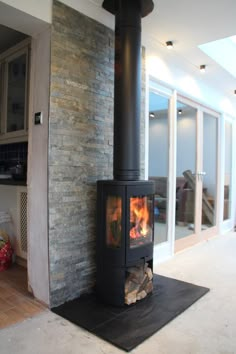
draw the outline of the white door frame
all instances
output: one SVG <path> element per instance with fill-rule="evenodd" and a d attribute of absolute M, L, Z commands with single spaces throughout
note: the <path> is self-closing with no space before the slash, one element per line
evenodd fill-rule
<path fill-rule="evenodd" d="M 145 179 L 148 179 L 148 172 L 149 168 L 148 164 L 149 128 L 149 111 L 148 113 L 149 101 L 148 97 L 149 95 L 149 90 L 157 94 L 165 97 L 169 99 L 168 122 L 168 157 L 169 161 L 168 166 L 168 177 L 167 192 L 168 200 L 167 215 L 172 216 L 175 211 L 174 205 L 176 201 L 172 198 L 175 198 L 175 183 L 169 183 L 169 179 L 175 181 L 174 176 L 176 173 L 176 165 L 175 148 L 176 140 L 175 142 L 176 132 L 176 119 L 173 119 L 174 114 L 176 114 L 176 91 L 160 85 L 154 78 L 153 81 L 150 77 L 147 87 L 148 87 L 147 92 L 146 103 L 147 101 L 146 110 L 146 120 L 145 149 L 146 153 L 145 164 Z M 154 246 L 154 264 L 159 263 L 169 258 L 173 255 L 174 251 L 173 233 L 174 222 L 174 218 L 168 216 L 167 229 L 167 241 L 160 244 Z"/>
<path fill-rule="evenodd" d="M 203 170 L 203 125 L 204 113 L 207 113 L 213 116 L 217 119 L 217 149 L 216 184 L 216 206 L 215 210 L 216 216 L 216 225 L 206 230 L 202 231 L 201 228 L 202 199 L 202 180 L 198 180 L 196 184 L 195 201 L 195 225 L 196 223 L 195 233 L 177 241 L 176 244 L 175 250 L 178 251 L 198 243 L 211 237 L 216 235 L 219 231 L 220 221 L 220 209 L 219 207 L 222 202 L 220 198 L 221 195 L 220 190 L 222 188 L 220 171 L 222 163 L 220 159 L 221 141 L 220 121 L 221 116 L 219 112 L 213 110 L 205 106 L 186 97 L 179 94 L 177 96 L 177 100 L 196 109 L 197 109 L 196 124 L 196 169 L 195 173 L 197 174 Z"/>
<path fill-rule="evenodd" d="M 175 238 L 174 234 L 175 224 L 176 180 L 176 136 L 177 118 L 176 113 L 177 99 L 197 109 L 197 136 L 196 159 L 197 163 L 196 168 L 200 172 L 202 165 L 202 138 L 201 134 L 203 127 L 203 112 L 209 113 L 217 118 L 217 155 L 217 180 L 216 219 L 216 226 L 204 231 L 199 230 L 201 226 L 198 227 L 197 234 L 201 236 L 198 241 L 204 240 L 218 233 L 222 230 L 226 230 L 232 229 L 234 222 L 234 216 L 236 205 L 232 202 L 231 208 L 232 212 L 231 219 L 223 222 L 222 206 L 223 202 L 223 182 L 224 160 L 222 157 L 223 145 L 224 145 L 222 125 L 226 118 L 221 113 L 214 110 L 183 95 L 177 94 L 176 90 L 170 87 L 163 86 L 163 84 L 158 82 L 155 78 L 148 75 L 146 116 L 145 149 L 146 153 L 145 157 L 145 178 L 148 179 L 148 160 L 149 132 L 149 119 L 148 108 L 149 104 L 148 95 L 150 90 L 168 98 L 170 101 L 168 122 L 169 126 L 169 165 L 168 181 L 172 182 L 168 184 L 168 208 L 167 241 L 154 247 L 154 263 L 159 263 L 168 258 L 174 255 L 175 247 Z M 200 196 L 196 202 L 195 212 L 198 214 L 194 216 L 199 218 L 199 205 L 202 203 Z M 235 123 L 232 118 L 232 134 L 236 134 L 236 128 Z M 236 167 L 236 163 L 233 162 L 232 171 L 232 180 Z M 232 194 L 235 193 L 235 188 L 232 183 Z M 233 138 L 233 148 L 236 148 L 236 143 Z M 195 193 L 199 196 L 199 188 Z M 199 183 L 197 188 L 202 187 Z M 234 156 L 232 158 L 234 162 Z"/>
<path fill-rule="evenodd" d="M 236 127 L 235 122 L 233 118 L 227 115 L 223 115 L 221 123 L 222 139 L 222 143 L 221 156 L 222 166 L 221 175 L 222 185 L 224 184 L 224 180 L 225 154 L 225 144 L 227 143 L 225 140 L 225 123 L 227 122 L 231 124 L 232 129 L 231 133 L 232 149 L 232 161 L 231 182 L 230 180 L 231 185 L 231 189 L 230 218 L 226 220 L 223 219 L 224 205 L 224 201 L 220 206 L 220 215 L 221 219 L 220 228 L 220 233 L 225 233 L 233 229 L 235 225 L 236 218 L 235 217 L 235 208 L 236 204 L 234 196 L 236 192 L 236 185 L 232 182 L 235 180 L 236 164 L 235 160 L 236 156 L 235 149 L 236 151 L 236 142 L 234 137 L 236 136 Z M 224 189 L 222 189 L 221 194 L 221 200 L 224 200 Z"/>

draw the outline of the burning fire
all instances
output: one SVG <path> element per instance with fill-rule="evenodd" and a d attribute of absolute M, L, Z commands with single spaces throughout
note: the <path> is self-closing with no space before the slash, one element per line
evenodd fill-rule
<path fill-rule="evenodd" d="M 150 232 L 150 227 L 148 223 L 149 221 L 149 212 L 147 202 L 147 198 L 145 197 L 132 197 L 134 198 L 130 198 L 130 222 L 131 226 L 130 233 L 130 238 L 135 239 L 142 237 L 146 237 L 149 236 Z"/>
<path fill-rule="evenodd" d="M 122 206 L 121 197 L 113 196 L 109 196 L 107 200 L 106 217 L 107 227 L 107 233 L 106 237 L 107 245 L 111 247 L 120 247 L 121 243 L 121 226 L 122 210 Z"/>

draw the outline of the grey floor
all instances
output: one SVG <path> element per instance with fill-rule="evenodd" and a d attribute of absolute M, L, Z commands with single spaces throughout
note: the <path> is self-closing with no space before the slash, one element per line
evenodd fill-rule
<path fill-rule="evenodd" d="M 161 223 L 155 222 L 154 233 L 154 242 L 155 244 L 159 244 L 164 242 L 167 241 L 167 224 L 165 223 Z M 193 226 L 192 224 L 188 224 L 188 225 L 181 226 L 179 225 L 175 225 L 175 232 L 174 230 L 175 236 L 175 240 L 177 240 L 184 237 L 192 235 L 194 231 L 193 230 Z"/>
<path fill-rule="evenodd" d="M 155 222 L 154 231 L 154 241 L 155 245 L 167 241 L 167 224 L 165 223 Z M 194 232 L 194 224 L 190 223 L 189 224 L 183 225 L 175 225 L 174 236 L 175 234 L 175 240 L 177 240 L 193 234 Z M 202 230 L 206 230 L 210 226 L 205 225 L 202 225 Z"/>
<path fill-rule="evenodd" d="M 223 236 L 218 236 L 210 240 L 178 254 L 172 259 L 156 267 L 156 273 L 210 287 L 211 291 L 171 322 L 131 352 L 137 354 L 236 354 L 236 233 L 233 232 Z M 19 324 L 0 331 L 0 354 L 6 354 L 111 354 L 122 353 L 122 351 L 52 313 L 48 310 L 38 316 Z"/>

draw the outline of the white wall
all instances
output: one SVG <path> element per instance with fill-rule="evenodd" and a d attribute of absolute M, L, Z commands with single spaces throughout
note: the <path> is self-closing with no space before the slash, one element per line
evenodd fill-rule
<path fill-rule="evenodd" d="M 27 178 L 28 188 L 28 232 L 29 236 L 28 255 L 28 274 L 30 286 L 35 297 L 49 305 L 49 273 L 48 250 L 48 154 L 48 125 L 49 93 L 50 71 L 50 42 L 51 34 L 49 29 L 32 39 L 31 77 L 30 96 L 29 129 L 28 160 L 28 174 Z M 34 125 L 34 112 L 43 112 L 43 125 Z"/>
<path fill-rule="evenodd" d="M 33 36 L 38 34 L 47 28 L 51 22 L 52 11 L 51 4 L 51 0 L 43 0 L 38 1 L 34 0 L 22 0 L 18 1 L 8 0 L 0 1 L 0 24 L 21 32 L 28 35 Z"/>
<path fill-rule="evenodd" d="M 53 0 L 2 0 L 0 3 L 0 12 L 3 16 L 3 10 L 7 11 L 7 6 L 10 8 L 19 10 L 22 12 L 32 16 L 36 19 L 38 19 L 50 24 L 51 24 L 52 20 L 52 4 Z M 85 15 L 98 21 L 111 28 L 114 28 L 114 17 L 101 7 L 101 3 L 103 2 L 94 0 L 93 1 L 87 0 L 60 0 L 61 2 L 74 9 L 80 12 L 85 14 Z M 0 23 L 2 23 L 1 20 L 1 14 L 0 17 Z M 13 21 L 18 19 L 17 17 L 13 20 Z"/>
<path fill-rule="evenodd" d="M 52 16 L 52 0 L 3 0 L 1 1 L 0 2 L 0 8 L 2 4 L 10 5 L 9 6 L 19 10 L 28 14 L 36 18 L 51 24 Z"/>
<path fill-rule="evenodd" d="M 2 3 L 8 5 L 12 7 L 28 14 L 48 23 L 52 23 L 52 0 L 0 0 L 0 7 Z M 111 28 L 115 27 L 114 26 L 114 16 L 111 15 L 101 7 L 101 1 L 95 2 L 97 1 L 83 0 L 61 0 L 59 1 L 74 9 L 98 21 Z"/>

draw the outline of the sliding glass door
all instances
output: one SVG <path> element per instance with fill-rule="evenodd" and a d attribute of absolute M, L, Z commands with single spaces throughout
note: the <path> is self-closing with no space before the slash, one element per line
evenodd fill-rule
<path fill-rule="evenodd" d="M 201 230 L 203 231 L 212 227 L 216 225 L 216 213 L 217 191 L 217 137 L 218 131 L 217 127 L 218 121 L 217 117 L 203 111 L 203 170 L 200 176 L 201 181 L 202 195 L 202 202 L 201 225 Z"/>
<path fill-rule="evenodd" d="M 219 136 L 220 115 L 213 111 L 172 91 L 168 89 L 164 90 L 161 86 L 152 82 L 149 94 L 148 138 L 148 166 L 147 171 L 148 179 L 154 181 L 155 189 L 154 217 L 155 221 L 154 236 L 157 257 L 162 258 L 160 251 L 167 256 L 217 234 L 219 227 L 220 221 L 229 220 L 231 213 L 230 205 L 232 177 L 232 128 L 229 124 L 225 126 L 225 139 L 227 143 L 225 147 L 224 204 L 222 209 L 223 199 L 220 204 L 221 191 L 219 186 L 220 178 L 219 154 L 220 150 Z M 223 169 L 222 171 L 222 185 L 223 183 Z"/>
<path fill-rule="evenodd" d="M 232 123 L 226 120 L 225 123 L 225 144 L 224 165 L 224 186 L 223 199 L 224 197 L 223 206 L 223 220 L 229 220 L 232 216 L 231 208 L 232 200 L 232 151 L 233 147 L 232 140 Z"/>
<path fill-rule="evenodd" d="M 175 236 L 176 240 L 186 237 L 195 233 L 195 199 L 196 191 L 195 187 L 196 181 L 195 182 L 196 160 L 196 143 L 197 121 L 197 109 L 181 102 L 177 102 L 177 129 L 176 164 L 176 213 Z"/>
<path fill-rule="evenodd" d="M 218 167 L 217 163 L 218 149 L 218 128 L 219 120 L 217 114 L 209 112 L 199 105 L 192 104 L 187 104 L 188 100 L 177 101 L 177 133 L 176 156 L 176 214 L 175 237 L 175 250 L 177 251 L 192 245 L 216 233 L 217 198 L 218 194 L 217 180 L 217 175 Z"/>
<path fill-rule="evenodd" d="M 153 180 L 155 187 L 154 212 L 154 219 L 155 223 L 154 228 L 154 241 L 156 245 L 167 241 L 168 205 L 168 163 L 169 159 L 168 155 L 169 151 L 168 147 L 169 141 L 169 98 L 161 95 L 151 90 L 149 97 L 149 169 L 148 174 L 149 180 Z"/>

